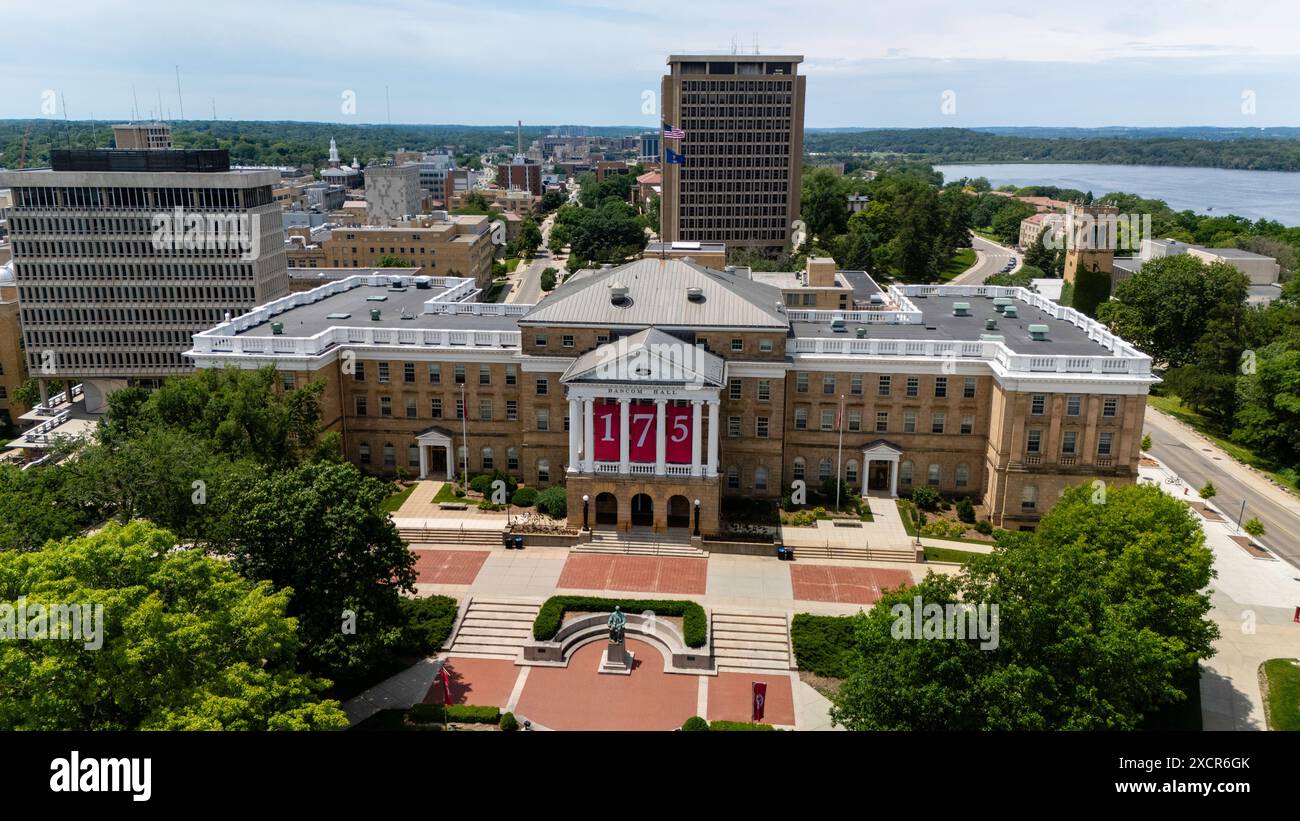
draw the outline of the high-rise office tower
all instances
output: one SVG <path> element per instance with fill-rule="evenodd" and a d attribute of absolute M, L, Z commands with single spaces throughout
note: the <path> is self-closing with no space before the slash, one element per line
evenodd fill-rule
<path fill-rule="evenodd" d="M 684 163 L 664 163 L 662 233 L 664 241 L 725 242 L 729 248 L 776 250 L 788 245 L 792 223 L 798 218 L 802 162 L 805 79 L 796 72 L 802 56 L 734 55 L 672 55 L 668 57 L 669 72 L 662 80 L 661 97 L 664 125 L 685 132 L 684 139 L 663 138 L 661 156 L 667 160 L 669 150 L 683 156 Z"/>
<path fill-rule="evenodd" d="M 193 370 L 183 355 L 195 333 L 289 292 L 280 208 L 271 195 L 280 178 L 274 170 L 231 170 L 226 150 L 54 150 L 50 168 L 0 173 L 0 187 L 12 188 L 14 203 L 10 220 L 14 267 L 28 370 L 43 386 L 49 381 L 83 382 L 88 411 L 102 410 L 106 393 L 131 381 L 148 383 Z"/>

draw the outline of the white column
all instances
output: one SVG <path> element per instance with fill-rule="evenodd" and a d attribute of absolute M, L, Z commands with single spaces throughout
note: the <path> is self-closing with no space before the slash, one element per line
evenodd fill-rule
<path fill-rule="evenodd" d="M 419 466 L 420 470 L 419 475 L 420 480 L 426 479 L 428 470 L 426 448 L 427 446 L 417 440 L 417 445 L 419 457 Z"/>
<path fill-rule="evenodd" d="M 709 408 L 709 436 L 708 443 L 707 476 L 711 478 L 718 476 L 718 425 L 720 400 L 711 400 L 708 402 Z"/>
<path fill-rule="evenodd" d="M 655 475 L 660 476 L 666 475 L 666 399 L 656 399 L 656 458 Z"/>
<path fill-rule="evenodd" d="M 584 408 L 583 435 L 583 471 L 587 473 L 594 473 L 594 401 L 591 397 L 582 400 Z"/>
<path fill-rule="evenodd" d="M 445 450 L 447 469 L 447 477 L 448 481 L 454 481 L 456 473 L 456 463 L 453 445 L 449 442 L 444 446 Z"/>
<path fill-rule="evenodd" d="M 900 461 L 897 456 L 890 460 L 890 491 L 891 497 L 897 497 L 897 485 Z"/>
<path fill-rule="evenodd" d="M 620 432 L 619 438 L 620 444 L 619 473 L 624 475 L 630 473 L 630 440 L 631 436 L 630 417 L 631 400 L 627 398 L 619 398 Z"/>
<path fill-rule="evenodd" d="M 698 478 L 701 474 L 701 470 L 702 404 L 701 400 L 692 400 L 692 431 L 691 454 L 691 475 Z"/>
<path fill-rule="evenodd" d="M 567 472 L 575 473 L 580 470 L 579 455 L 581 447 L 583 426 L 580 411 L 580 404 L 578 398 L 569 398 L 569 452 L 567 464 Z"/>

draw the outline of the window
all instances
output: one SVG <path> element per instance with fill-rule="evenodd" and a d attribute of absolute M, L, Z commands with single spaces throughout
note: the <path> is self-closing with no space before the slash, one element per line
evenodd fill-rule
<path fill-rule="evenodd" d="M 829 431 L 834 429 L 835 417 L 835 408 L 823 408 L 821 411 L 820 428 L 824 431 Z"/>
<path fill-rule="evenodd" d="M 916 413 L 912 411 L 908 411 L 904 413 L 904 420 L 903 433 L 915 433 L 917 417 Z"/>
<path fill-rule="evenodd" d="M 355 412 L 355 416 L 367 416 L 367 397 L 363 396 L 358 396 L 354 398 Z"/>
<path fill-rule="evenodd" d="M 1079 416 L 1081 408 L 1081 397 L 1077 395 L 1067 397 L 1066 416 Z"/>
<path fill-rule="evenodd" d="M 960 431 L 961 434 L 972 434 L 974 426 L 974 417 L 971 415 L 964 415 L 961 420 Z"/>
<path fill-rule="evenodd" d="M 852 484 L 858 482 L 858 463 L 854 460 L 850 460 L 846 463 L 845 472 L 845 481 Z"/>
<path fill-rule="evenodd" d="M 853 374 L 851 377 L 850 392 L 852 395 L 859 396 L 863 394 L 863 378 L 861 374 Z"/>
<path fill-rule="evenodd" d="M 418 468 L 420 459 L 419 446 L 417 445 L 412 445 L 408 447 L 408 466 L 414 468 Z"/>
<path fill-rule="evenodd" d="M 480 365 L 479 370 L 479 386 L 487 386 L 491 384 L 491 370 L 489 365 Z"/>
<path fill-rule="evenodd" d="M 549 387 L 549 381 L 546 376 L 536 377 L 535 386 L 536 395 L 541 396 L 548 395 Z"/>
<path fill-rule="evenodd" d="M 1045 396 L 1040 394 L 1036 394 L 1031 397 L 1031 414 L 1036 415 L 1042 415 L 1045 410 Z"/>
<path fill-rule="evenodd" d="M 546 409 L 538 409 L 536 412 L 536 431 L 543 432 L 549 431 L 549 411 Z"/>
<path fill-rule="evenodd" d="M 740 489 L 740 472 L 737 466 L 732 465 L 727 468 L 726 480 L 728 489 Z"/>
<path fill-rule="evenodd" d="M 964 378 L 963 395 L 963 399 L 973 399 L 976 395 L 976 388 L 977 382 L 976 377 L 970 376 Z"/>
<path fill-rule="evenodd" d="M 728 430 L 727 435 L 730 437 L 739 437 L 741 434 L 741 416 L 728 416 Z"/>
<path fill-rule="evenodd" d="M 910 461 L 904 461 L 900 463 L 899 472 L 899 482 L 902 484 L 911 484 L 913 480 L 913 463 Z"/>
<path fill-rule="evenodd" d="M 757 384 L 757 397 L 759 401 L 770 401 L 771 391 L 771 385 L 770 380 L 759 380 Z"/>
<path fill-rule="evenodd" d="M 806 462 L 802 457 L 796 457 L 793 462 L 792 474 L 794 479 L 799 480 L 805 480 Z"/>
<path fill-rule="evenodd" d="M 768 353 L 772 352 L 774 348 L 773 341 L 770 339 L 760 339 L 758 345 L 760 353 Z"/>
<path fill-rule="evenodd" d="M 537 463 L 537 482 L 542 483 L 549 482 L 550 477 L 549 468 L 549 462 L 546 460 L 539 460 Z"/>
<path fill-rule="evenodd" d="M 354 381 L 363 382 L 366 380 L 365 369 L 365 361 L 355 361 L 354 365 L 355 369 L 354 374 Z"/>
<path fill-rule="evenodd" d="M 732 338 L 730 342 L 730 349 L 734 352 L 740 352 L 744 350 L 744 343 L 742 338 Z"/>
<path fill-rule="evenodd" d="M 491 447 L 483 447 L 481 453 L 481 466 L 484 471 L 493 469 L 494 462 L 493 457 L 493 451 Z"/>
<path fill-rule="evenodd" d="M 385 362 L 380 362 L 378 365 L 378 379 L 381 384 L 388 384 L 390 380 L 389 367 L 389 363 Z"/>
<path fill-rule="evenodd" d="M 887 432 L 888 428 L 888 412 L 877 412 L 876 417 L 876 425 L 875 430 L 880 433 Z"/>
<path fill-rule="evenodd" d="M 915 376 L 909 376 L 906 380 L 906 384 L 905 395 L 909 398 L 915 398 L 919 396 L 919 377 Z"/>
<path fill-rule="evenodd" d="M 454 366 L 454 383 L 458 385 L 464 385 L 466 379 L 465 366 L 462 364 L 458 364 Z"/>
<path fill-rule="evenodd" d="M 566 334 L 562 336 L 562 346 L 568 348 L 574 347 L 574 336 L 570 334 Z"/>
<path fill-rule="evenodd" d="M 957 487 L 966 487 L 969 482 L 969 466 L 965 463 L 960 463 L 956 466 L 955 473 L 955 479 Z"/>
<path fill-rule="evenodd" d="M 480 404 L 479 411 L 480 421 L 489 422 L 493 420 L 493 401 L 489 398 L 487 399 L 480 399 Z"/>
<path fill-rule="evenodd" d="M 563 418 L 563 429 L 566 433 L 570 431 L 571 422 L 569 413 L 565 412 Z"/>
<path fill-rule="evenodd" d="M 891 392 L 891 375 L 882 375 L 878 377 L 878 395 L 884 397 L 890 396 Z"/>
<path fill-rule="evenodd" d="M 938 486 L 940 482 L 941 469 L 939 464 L 935 463 L 931 463 L 928 467 L 927 478 L 927 483 L 932 486 Z"/>
<path fill-rule="evenodd" d="M 943 376 L 935 377 L 934 390 L 934 398 L 947 398 L 947 377 Z"/>
<path fill-rule="evenodd" d="M 535 347 L 545 347 L 547 344 L 547 336 L 538 334 L 540 335 L 535 335 L 534 342 Z"/>
<path fill-rule="evenodd" d="M 442 400 L 439 398 L 432 398 L 430 401 L 430 407 L 431 417 L 435 419 L 442 419 Z"/>
<path fill-rule="evenodd" d="M 518 417 L 518 402 L 515 400 L 506 400 L 506 421 L 516 421 Z"/>
<path fill-rule="evenodd" d="M 796 374 L 796 391 L 799 393 L 807 393 L 809 384 L 808 374 L 800 372 Z"/>
<path fill-rule="evenodd" d="M 428 380 L 430 384 L 437 385 L 441 384 L 441 366 L 435 362 L 428 365 Z"/>
<path fill-rule="evenodd" d="M 506 365 L 506 385 L 511 386 L 517 384 L 517 371 L 515 365 Z"/>
<path fill-rule="evenodd" d="M 518 470 L 519 464 L 518 449 L 513 447 L 507 449 L 507 470 Z"/>
<path fill-rule="evenodd" d="M 405 414 L 407 418 L 415 418 L 418 416 L 417 403 L 417 398 L 413 396 L 405 398 Z"/>
<path fill-rule="evenodd" d="M 286 372 L 281 374 L 282 384 L 282 389 L 288 392 L 296 388 L 296 375 L 291 372 Z M 0 399 L 6 398 L 7 394 L 0 393 Z M 4 386 L 0 386 L 0 392 L 6 391 Z M 2 369 L 0 369 L 0 373 L 3 373 Z"/>
<path fill-rule="evenodd" d="M 1029 484 L 1022 486 L 1022 498 L 1021 505 L 1023 511 L 1033 511 L 1036 507 L 1037 491 L 1036 485 Z"/>
<path fill-rule="evenodd" d="M 807 428 L 808 409 L 805 407 L 796 407 L 794 416 L 795 428 L 797 430 L 806 430 Z"/>
<path fill-rule="evenodd" d="M 465 419 L 465 400 L 462 398 L 456 398 L 456 419 L 461 420 Z"/>
<path fill-rule="evenodd" d="M 391 417 L 392 413 L 392 402 L 391 397 L 383 396 L 385 397 L 380 397 L 380 411 L 381 417 Z"/>
<path fill-rule="evenodd" d="M 935 434 L 941 434 L 944 432 L 945 424 L 945 414 L 941 412 L 932 413 L 932 419 L 931 432 Z"/>
<path fill-rule="evenodd" d="M 1106 398 L 1103 403 L 1102 417 L 1112 418 L 1117 415 L 1117 400 L 1113 398 Z"/>
<path fill-rule="evenodd" d="M 759 438 L 769 438 L 769 418 L 765 416 L 760 416 L 756 418 L 756 436 Z"/>
<path fill-rule="evenodd" d="M 1032 454 L 1036 454 L 1040 453 L 1041 439 L 1041 430 L 1035 429 L 1028 430 L 1027 447 L 1027 453 Z"/>
<path fill-rule="evenodd" d="M 359 446 L 359 462 L 364 465 L 369 465 L 371 460 L 371 454 L 369 445 L 363 442 Z"/>
<path fill-rule="evenodd" d="M 382 448 L 383 460 L 383 465 L 386 467 L 391 467 L 395 466 L 395 447 L 390 443 L 385 443 Z"/>
<path fill-rule="evenodd" d="M 409 362 L 403 363 L 403 382 L 413 384 L 416 380 L 416 376 L 415 363 Z"/>
<path fill-rule="evenodd" d="M 1062 443 L 1062 455 L 1073 455 L 1076 453 L 1077 435 L 1077 431 L 1069 430 L 1063 432 Z"/>
<path fill-rule="evenodd" d="M 848 430 L 852 432 L 857 432 L 861 430 L 861 412 L 856 410 L 848 412 Z"/>
<path fill-rule="evenodd" d="M 1097 455 L 1103 457 L 1107 457 L 1111 455 L 1112 449 L 1113 432 L 1109 431 L 1099 431 Z"/>
<path fill-rule="evenodd" d="M 830 479 L 832 475 L 832 464 L 830 458 L 824 458 L 819 461 L 819 479 L 824 482 L 826 480 Z"/>
<path fill-rule="evenodd" d="M 763 467 L 760 466 L 755 469 L 754 480 L 754 490 L 767 490 L 767 470 Z"/>
<path fill-rule="evenodd" d="M 729 391 L 729 399 L 734 400 L 740 400 L 742 397 L 742 381 L 738 378 L 731 378 L 728 383 Z"/>
<path fill-rule="evenodd" d="M 835 391 L 836 380 L 834 375 L 828 374 L 823 375 L 822 385 L 823 393 L 825 395 L 833 395 Z"/>

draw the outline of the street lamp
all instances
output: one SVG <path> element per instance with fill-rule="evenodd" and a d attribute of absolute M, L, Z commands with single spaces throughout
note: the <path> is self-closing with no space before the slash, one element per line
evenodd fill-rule
<path fill-rule="evenodd" d="M 700 529 L 701 500 L 698 498 L 694 500 L 694 531 L 693 535 L 697 537 L 701 536 Z"/>
<path fill-rule="evenodd" d="M 588 514 L 589 508 L 589 495 L 585 494 L 582 496 L 583 508 L 583 531 L 590 531 Z"/>

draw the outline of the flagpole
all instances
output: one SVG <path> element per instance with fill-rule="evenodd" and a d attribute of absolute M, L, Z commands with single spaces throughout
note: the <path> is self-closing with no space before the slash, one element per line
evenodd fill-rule
<path fill-rule="evenodd" d="M 839 412 L 837 422 L 837 426 L 839 429 L 839 441 L 837 449 L 837 457 L 836 480 L 837 489 L 836 496 L 836 513 L 840 512 L 841 480 L 842 472 L 841 470 L 842 462 L 843 425 L 844 397 L 841 393 Z"/>

